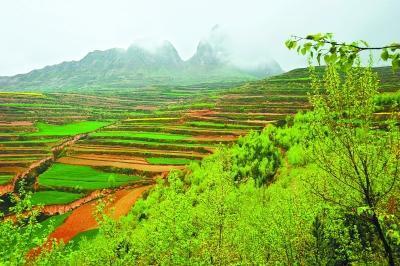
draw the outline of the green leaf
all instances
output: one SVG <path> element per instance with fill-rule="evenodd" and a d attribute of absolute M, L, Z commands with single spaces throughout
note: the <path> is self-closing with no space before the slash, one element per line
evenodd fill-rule
<path fill-rule="evenodd" d="M 400 43 L 391 43 L 390 46 L 394 46 L 393 47 L 389 49 L 393 52 L 397 50 L 398 49 L 400 49 Z"/>
<path fill-rule="evenodd" d="M 360 215 L 365 213 L 369 213 L 370 208 L 368 206 L 364 206 L 362 207 L 358 207 L 357 210 L 357 214 Z"/>
<path fill-rule="evenodd" d="M 392 60 L 392 67 L 393 71 L 397 71 L 400 67 L 400 62 L 399 58 L 396 58 Z"/>
<path fill-rule="evenodd" d="M 325 55 L 324 58 L 325 63 L 328 64 L 329 64 L 330 60 L 330 56 L 329 55 Z"/>
<path fill-rule="evenodd" d="M 385 61 L 387 61 L 389 56 L 388 50 L 386 49 L 385 48 L 381 54 L 381 58 Z"/>
<path fill-rule="evenodd" d="M 286 47 L 289 49 L 291 49 L 291 40 L 286 40 L 285 43 Z"/>
<path fill-rule="evenodd" d="M 366 47 L 369 47 L 368 43 L 366 41 L 362 40 L 359 41 Z"/>
<path fill-rule="evenodd" d="M 337 57 L 336 53 L 332 53 L 329 60 L 330 60 L 331 63 L 335 63 L 337 59 Z"/>
<path fill-rule="evenodd" d="M 297 42 L 293 40 L 290 39 L 285 42 L 286 47 L 290 50 L 294 48 L 295 48 L 295 47 L 297 44 Z"/>

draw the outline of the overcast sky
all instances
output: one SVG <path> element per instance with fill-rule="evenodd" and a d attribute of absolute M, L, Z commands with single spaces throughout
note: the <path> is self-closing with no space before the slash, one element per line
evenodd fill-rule
<path fill-rule="evenodd" d="M 206 37 L 214 25 L 218 24 L 240 48 L 245 60 L 268 54 L 276 60 L 286 70 L 305 65 L 305 60 L 285 48 L 283 43 L 291 34 L 302 35 L 319 32 L 333 32 L 339 40 L 350 40 L 363 39 L 374 45 L 379 45 L 400 40 L 399 16 L 400 8 L 400 0 L 195 0 L 0 0 L 0 75 L 9 75 L 27 72 L 34 69 L 64 61 L 78 60 L 93 50 L 102 50 L 115 47 L 125 48 L 137 40 L 143 39 L 168 40 L 172 42 L 184 60 L 194 53 L 199 40 Z"/>

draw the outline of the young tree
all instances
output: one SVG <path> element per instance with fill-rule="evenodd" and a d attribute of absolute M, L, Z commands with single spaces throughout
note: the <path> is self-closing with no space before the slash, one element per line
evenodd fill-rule
<path fill-rule="evenodd" d="M 14 206 L 9 209 L 13 215 L 6 217 L 0 211 L 0 265 L 20 265 L 28 263 L 28 252 L 36 247 L 42 246 L 47 241 L 47 236 L 52 229 L 52 224 L 45 228 L 38 220 L 41 209 L 32 205 L 31 201 L 32 193 L 24 191 L 24 184 L 20 184 L 19 195 L 12 195 L 12 201 Z"/>
<path fill-rule="evenodd" d="M 376 121 L 374 114 L 375 108 L 373 99 L 377 93 L 379 84 L 376 74 L 368 67 L 353 66 L 345 71 L 344 77 L 340 75 L 336 64 L 328 63 L 326 73 L 321 81 L 316 74 L 312 74 L 312 85 L 315 92 L 311 99 L 315 116 L 312 126 L 313 138 L 311 142 L 313 149 L 312 158 L 318 165 L 323 173 L 318 180 L 312 186 L 313 190 L 325 200 L 337 206 L 344 212 L 356 212 L 359 218 L 363 218 L 375 228 L 376 234 L 382 245 L 389 264 L 394 266 L 395 262 L 393 250 L 385 233 L 385 226 L 379 218 L 381 214 L 385 213 L 385 207 L 397 184 L 399 176 L 400 143 L 399 132 L 399 127 L 393 122 Z M 383 130 L 378 129 L 383 126 Z"/>

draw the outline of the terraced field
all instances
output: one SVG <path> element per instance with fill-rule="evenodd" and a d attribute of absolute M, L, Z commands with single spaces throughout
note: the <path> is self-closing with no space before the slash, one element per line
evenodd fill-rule
<path fill-rule="evenodd" d="M 68 206 L 51 213 L 63 213 L 77 207 L 93 199 L 97 192 L 106 189 L 108 193 L 121 186 L 141 186 L 152 184 L 155 177 L 164 176 L 172 169 L 180 169 L 192 161 L 199 160 L 212 152 L 220 143 L 229 144 L 251 130 L 259 130 L 271 123 L 284 123 L 286 117 L 310 108 L 307 96 L 309 89 L 309 80 L 304 69 L 292 71 L 270 79 L 246 84 L 217 84 L 186 87 L 108 88 L 94 91 L 88 90 L 84 92 L 0 93 L 0 194 L 6 199 L 7 193 L 16 191 L 15 182 L 24 178 L 27 182 L 26 187 L 33 192 L 33 203 L 51 206 Z M 382 78 L 382 91 L 390 96 L 400 89 L 400 76 L 393 74 L 389 68 L 381 68 L 377 70 Z M 390 102 L 383 105 L 378 115 L 383 116 L 391 107 Z"/>

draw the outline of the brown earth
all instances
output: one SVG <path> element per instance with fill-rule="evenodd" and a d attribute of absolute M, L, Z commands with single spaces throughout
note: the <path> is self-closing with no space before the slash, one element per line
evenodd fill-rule
<path fill-rule="evenodd" d="M 219 112 L 214 110 L 206 109 L 204 110 L 190 110 L 187 114 L 191 116 L 205 116 L 209 115 L 218 114 Z"/>
<path fill-rule="evenodd" d="M 5 151 L 19 151 L 21 150 L 28 151 L 26 150 L 34 152 L 36 151 L 40 152 L 44 150 L 43 149 L 28 147 L 2 147 L 1 149 Z"/>
<path fill-rule="evenodd" d="M 30 121 L 18 121 L 6 122 L 0 121 L 0 126 L 31 126 L 34 124 Z"/>
<path fill-rule="evenodd" d="M 23 171 L 26 169 L 23 167 L 15 167 L 3 166 L 5 167 L 0 167 L 0 172 L 3 173 L 12 173 L 10 174 L 14 173 L 15 174 Z"/>
<path fill-rule="evenodd" d="M 96 210 L 96 202 L 89 202 L 73 210 L 70 216 L 65 220 L 63 224 L 56 229 L 49 237 L 66 243 L 78 234 L 85 231 L 97 228 L 98 224 L 95 218 L 94 214 Z M 146 190 L 152 186 L 144 186 L 138 188 L 118 190 L 114 195 L 114 199 L 110 205 L 106 209 L 106 213 L 110 214 L 115 220 L 127 214 L 136 201 L 142 194 Z"/>
<path fill-rule="evenodd" d="M 158 109 L 156 106 L 149 106 L 139 105 L 135 107 L 135 109 L 140 110 L 150 110 L 150 111 Z"/>
<path fill-rule="evenodd" d="M 0 158 L 13 157 L 41 157 L 46 156 L 43 153 L 39 154 L 35 153 L 29 154 L 13 153 L 8 153 L 6 154 L 0 154 Z"/>
<path fill-rule="evenodd" d="M 118 155 L 100 154 L 79 154 L 77 155 L 70 156 L 70 157 L 82 159 L 98 160 L 111 161 L 121 162 L 128 163 L 149 164 L 148 163 L 144 158 L 140 157 L 122 155 Z"/>
<path fill-rule="evenodd" d="M 4 185 L 0 185 L 0 195 L 3 195 L 8 193 L 13 192 L 14 188 L 14 185 L 11 183 Z"/>

